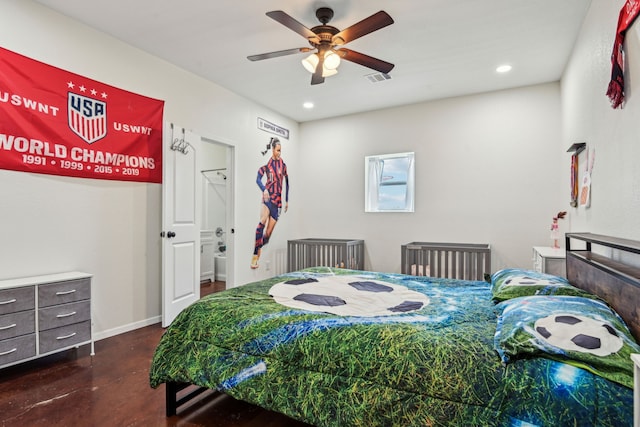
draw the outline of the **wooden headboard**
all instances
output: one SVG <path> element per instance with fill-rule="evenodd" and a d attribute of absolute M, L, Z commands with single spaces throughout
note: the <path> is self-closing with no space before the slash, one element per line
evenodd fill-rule
<path fill-rule="evenodd" d="M 636 241 L 589 233 L 566 233 L 566 258 L 567 278 L 575 286 L 588 291 L 607 301 L 610 305 L 624 320 L 638 342 L 640 342 L 640 268 L 617 261 L 608 256 L 593 252 L 593 245 L 633 254 L 640 254 L 640 242 Z M 573 249 L 578 245 L 581 249 Z M 583 242 L 576 245 L 577 241 Z"/>

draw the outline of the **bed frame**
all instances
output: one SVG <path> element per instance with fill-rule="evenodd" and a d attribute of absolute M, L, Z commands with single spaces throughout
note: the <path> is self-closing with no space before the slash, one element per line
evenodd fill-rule
<path fill-rule="evenodd" d="M 609 303 L 614 310 L 623 318 L 636 340 L 640 343 L 640 275 L 640 264 L 637 259 L 633 259 L 633 265 L 628 261 L 633 257 L 640 259 L 640 242 L 631 240 L 589 233 L 566 233 L 566 258 L 567 278 L 574 285 L 599 296 Z M 640 427 L 640 355 L 633 353 L 634 367 L 634 427 Z M 578 243 L 581 248 L 576 250 L 574 243 Z"/>
<path fill-rule="evenodd" d="M 635 338 L 640 342 L 640 278 L 640 268 L 623 261 L 631 256 L 640 255 L 640 242 L 631 240 L 589 233 L 566 233 L 566 258 L 567 278 L 575 286 L 601 297 L 611 305 L 625 321 Z M 580 245 L 580 249 L 575 248 Z"/>
<path fill-rule="evenodd" d="M 640 259 L 640 241 L 636 241 L 588 233 L 566 233 L 566 253 L 567 277 L 571 283 L 604 299 L 617 311 L 624 320 L 637 340 L 640 341 L 640 273 L 640 268 L 618 260 L 629 254 L 637 255 Z M 167 417 L 175 415 L 180 407 L 188 403 L 205 391 L 213 392 L 217 395 L 222 393 L 188 384 L 172 383 L 166 383 L 166 413 Z M 640 390 L 635 389 L 636 426 L 640 427 Z M 594 245 L 599 247 L 600 251 L 595 250 Z M 580 249 L 575 248 L 580 245 Z"/>
<path fill-rule="evenodd" d="M 205 387 L 196 386 L 186 383 L 167 382 L 165 385 L 165 396 L 166 404 L 165 408 L 167 418 L 176 415 L 179 407 L 196 400 L 197 397 L 206 392 L 209 392 L 213 395 L 222 395 L 223 393 L 216 390 L 212 390 Z"/>
<path fill-rule="evenodd" d="M 401 246 L 401 273 L 404 274 L 466 280 L 483 280 L 485 274 L 491 274 L 491 249 L 489 244 L 456 243 L 413 242 Z"/>

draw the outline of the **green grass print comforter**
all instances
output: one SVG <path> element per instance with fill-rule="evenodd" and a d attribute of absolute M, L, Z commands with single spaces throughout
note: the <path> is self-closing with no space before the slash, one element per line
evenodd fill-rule
<path fill-rule="evenodd" d="M 155 352 L 150 372 L 150 384 L 154 388 L 165 382 L 184 382 L 220 390 L 234 397 L 318 426 L 554 426 L 623 426 L 632 424 L 633 390 L 583 369 L 543 357 L 515 358 L 505 364 L 493 346 L 498 314 L 488 283 L 319 267 L 272 278 L 207 296 L 183 311 L 165 332 Z M 343 314 L 309 311 L 324 304 L 331 311 L 348 310 Z M 358 292 L 363 292 L 365 304 L 358 305 Z M 385 306 L 383 299 L 391 295 L 391 302 Z M 346 285 L 345 293 L 336 289 Z"/>

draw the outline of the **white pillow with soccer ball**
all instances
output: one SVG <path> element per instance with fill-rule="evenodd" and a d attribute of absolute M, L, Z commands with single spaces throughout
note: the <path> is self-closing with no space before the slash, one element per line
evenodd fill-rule
<path fill-rule="evenodd" d="M 523 269 L 510 268 L 501 270 L 493 274 L 491 278 L 493 300 L 502 301 L 514 298 L 533 295 L 569 295 L 597 299 L 595 295 L 589 293 L 570 284 L 567 279 L 562 277 Z"/>
<path fill-rule="evenodd" d="M 530 296 L 511 299 L 500 303 L 496 306 L 500 313 L 498 320 L 494 343 L 494 347 L 504 362 L 508 363 L 523 357 L 540 356 L 568 363 L 629 387 L 633 387 L 633 364 L 630 358 L 630 354 L 640 352 L 640 347 L 635 341 L 622 319 L 603 302 L 591 299 L 573 296 Z"/>

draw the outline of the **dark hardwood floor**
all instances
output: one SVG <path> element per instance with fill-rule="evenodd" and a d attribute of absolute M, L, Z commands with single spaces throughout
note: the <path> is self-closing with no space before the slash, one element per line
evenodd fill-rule
<path fill-rule="evenodd" d="M 205 281 L 207 282 L 202 282 L 200 287 L 201 297 L 205 296 L 211 293 L 218 292 L 226 289 L 226 283 L 222 281 Z"/>
<path fill-rule="evenodd" d="M 90 356 L 89 345 L 0 370 L 0 427 L 19 426 L 193 426 L 268 427 L 300 427 L 308 425 L 234 399 L 228 396 L 209 393 L 198 402 L 180 411 L 175 417 L 165 417 L 165 385 L 153 390 L 149 385 L 149 368 L 153 352 L 164 330 L 159 323 L 95 342 L 95 356 Z M 202 296 L 225 288 L 223 282 L 201 284 Z"/>

